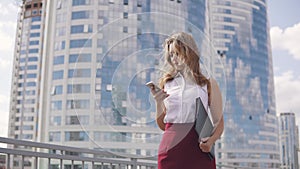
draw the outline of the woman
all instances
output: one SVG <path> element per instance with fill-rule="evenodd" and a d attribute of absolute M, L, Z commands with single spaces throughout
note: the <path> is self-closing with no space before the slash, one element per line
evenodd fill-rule
<path fill-rule="evenodd" d="M 165 41 L 164 46 L 165 56 L 167 71 L 160 80 L 160 86 L 163 90 L 156 92 L 155 88 L 150 89 L 156 102 L 156 121 L 160 129 L 165 131 L 158 150 L 158 169 L 201 169 L 211 169 L 216 168 L 215 159 L 210 159 L 208 155 L 214 143 L 222 134 L 224 127 L 224 123 L 222 113 L 222 103 L 221 94 L 216 81 L 207 78 L 201 74 L 199 62 L 199 53 L 195 42 L 192 36 L 184 32 L 180 32 L 173 35 Z M 198 139 L 198 135 L 194 129 L 196 100 L 199 96 L 207 110 L 210 109 L 215 129 L 210 137 Z"/>

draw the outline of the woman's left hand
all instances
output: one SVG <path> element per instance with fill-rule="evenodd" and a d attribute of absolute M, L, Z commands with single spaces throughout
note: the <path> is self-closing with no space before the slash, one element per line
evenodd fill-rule
<path fill-rule="evenodd" d="M 202 138 L 199 144 L 199 146 L 203 153 L 204 152 L 210 152 L 213 144 L 211 141 L 210 137 L 205 137 L 207 138 Z"/>

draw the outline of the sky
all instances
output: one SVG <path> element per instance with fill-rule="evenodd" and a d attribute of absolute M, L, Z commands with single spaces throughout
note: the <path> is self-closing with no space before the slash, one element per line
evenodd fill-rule
<path fill-rule="evenodd" d="M 276 101 L 276 105 L 277 113 L 286 112 L 295 112 L 297 120 L 297 125 L 300 126 L 300 44 L 300 13 L 297 8 L 299 8 L 300 4 L 300 0 L 267 0 L 270 29 L 270 35 L 272 48 L 273 64 L 274 78 Z M 7 137 L 8 118 L 11 83 L 12 66 L 17 20 L 17 16 L 18 8 L 14 0 L 1 0 L 0 4 L 0 77 L 1 80 L 0 87 L 0 137 Z"/>

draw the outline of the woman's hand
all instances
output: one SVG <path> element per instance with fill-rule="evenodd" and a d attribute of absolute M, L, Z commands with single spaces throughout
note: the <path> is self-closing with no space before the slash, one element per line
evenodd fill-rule
<path fill-rule="evenodd" d="M 165 92 L 166 91 L 161 90 L 157 92 L 153 95 L 153 96 L 156 102 L 158 103 L 162 103 L 164 99 L 168 97 L 170 95 Z"/>
<path fill-rule="evenodd" d="M 202 138 L 199 144 L 199 146 L 203 153 L 204 152 L 208 152 L 206 153 L 210 152 L 212 147 L 213 143 L 210 138 L 211 137 L 205 137 L 207 138 Z"/>
<path fill-rule="evenodd" d="M 168 94 L 164 91 L 153 85 L 154 86 L 151 86 L 150 90 L 152 95 L 157 103 L 162 103 L 164 99 L 168 97 L 170 95 Z"/>

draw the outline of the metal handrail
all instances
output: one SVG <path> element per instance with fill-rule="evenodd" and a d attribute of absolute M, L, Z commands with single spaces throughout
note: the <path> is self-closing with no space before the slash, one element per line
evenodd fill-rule
<path fill-rule="evenodd" d="M 131 168 L 136 169 L 141 166 L 148 168 L 156 168 L 157 165 L 154 157 L 150 158 L 137 158 L 141 156 L 138 156 L 126 154 L 126 156 L 117 155 L 103 150 L 96 150 L 66 146 L 52 144 L 35 142 L 29 141 L 19 140 L 8 138 L 0 137 L 0 142 L 10 145 L 25 146 L 36 148 L 41 148 L 51 150 L 57 150 L 63 152 L 60 154 L 56 154 L 41 152 L 34 150 L 28 150 L 30 149 L 22 150 L 6 148 L 0 148 L 0 153 L 7 154 L 7 161 L 6 168 L 9 169 L 10 167 L 10 155 L 18 155 L 22 156 L 21 164 L 25 163 L 24 162 L 24 157 L 35 157 L 36 161 L 33 168 L 38 169 L 37 160 L 40 159 L 48 159 L 49 163 L 48 167 L 50 167 L 50 163 L 51 159 L 56 159 L 61 160 L 61 164 L 65 160 L 72 161 L 71 167 L 74 168 L 74 161 L 81 161 L 83 166 L 86 161 L 92 163 L 92 169 L 96 163 L 115 165 L 120 166 L 118 167 L 125 166 L 131 166 Z M 63 154 L 65 151 L 73 152 L 84 153 L 88 155 L 97 156 L 103 156 L 101 157 L 84 157 L 80 156 L 70 155 Z"/>
<path fill-rule="evenodd" d="M 48 159 L 48 168 L 52 167 L 51 166 L 51 159 L 60 160 L 60 168 L 63 168 L 63 160 L 71 161 L 71 168 L 74 169 L 74 162 L 82 162 L 82 169 L 86 163 L 92 163 L 92 169 L 95 168 L 96 164 L 106 165 L 115 166 L 121 168 L 125 166 L 126 169 L 137 169 L 143 167 L 147 169 L 157 169 L 157 157 L 149 157 L 141 158 L 141 156 L 125 154 L 116 154 L 102 150 L 97 150 L 58 145 L 53 144 L 36 142 L 0 137 L 0 142 L 8 145 L 23 146 L 27 146 L 33 149 L 24 149 L 26 150 L 7 148 L 0 148 L 0 153 L 7 155 L 6 166 L 7 169 L 11 169 L 10 162 L 10 155 L 18 155 L 22 157 L 21 164 L 24 164 L 24 157 L 31 157 L 35 158 L 34 169 L 38 169 L 38 159 Z M 255 169 L 258 167 L 244 167 L 232 165 L 217 164 L 217 168 L 221 168 L 248 169 Z M 59 150 L 62 153 L 60 154 L 49 153 L 52 151 L 44 152 L 37 151 L 37 149 Z M 64 152 L 70 152 L 83 153 L 93 157 L 82 156 L 74 155 L 68 155 Z M 21 166 L 22 169 L 25 167 Z"/>

